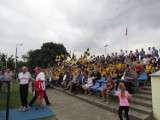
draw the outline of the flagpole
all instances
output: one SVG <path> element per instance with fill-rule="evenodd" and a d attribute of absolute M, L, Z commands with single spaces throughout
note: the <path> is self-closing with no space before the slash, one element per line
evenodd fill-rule
<path fill-rule="evenodd" d="M 125 32 L 126 40 L 126 50 L 128 50 L 128 38 L 127 40 L 128 34 L 128 27 L 126 27 L 126 34 Z"/>
<path fill-rule="evenodd" d="M 126 37 L 126 50 L 128 51 L 128 46 L 127 45 L 128 45 L 127 41 L 128 43 L 127 39 L 127 35 Z"/>

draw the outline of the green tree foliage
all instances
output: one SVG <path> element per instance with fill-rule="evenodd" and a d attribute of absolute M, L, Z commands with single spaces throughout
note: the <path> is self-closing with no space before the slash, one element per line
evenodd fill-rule
<path fill-rule="evenodd" d="M 9 69 L 14 70 L 14 56 L 12 55 L 11 54 L 8 58 L 7 54 L 1 53 L 0 54 L 0 69 L 4 71 L 6 68 L 11 68 Z M 6 65 L 7 65 L 7 66 L 6 67 Z"/>
<path fill-rule="evenodd" d="M 51 42 L 47 42 L 49 43 L 44 43 L 41 47 L 41 49 L 32 50 L 28 51 L 28 53 L 27 54 L 22 56 L 23 59 L 27 61 L 29 69 L 32 70 L 33 70 L 35 66 L 39 66 L 43 68 L 45 68 L 49 66 L 51 66 L 56 63 L 55 60 L 57 55 L 61 55 L 62 53 L 64 56 L 64 61 L 67 58 L 68 54 L 67 50 L 66 49 L 63 44 L 59 44 Z"/>

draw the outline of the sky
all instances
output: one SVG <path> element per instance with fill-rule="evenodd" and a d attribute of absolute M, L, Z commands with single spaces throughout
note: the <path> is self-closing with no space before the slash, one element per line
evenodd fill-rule
<path fill-rule="evenodd" d="M 18 55 L 20 56 L 27 53 L 30 50 L 39 49 L 44 42 L 51 42 L 62 43 L 66 47 L 68 51 L 74 51 L 78 55 L 82 54 L 89 47 L 91 54 L 101 55 L 105 53 L 105 45 L 109 45 L 106 48 L 106 53 L 117 52 L 121 49 L 126 50 L 134 50 L 143 48 L 146 50 L 149 46 L 153 47 L 160 48 L 160 5 L 160 0 L 0 0 L 0 53 L 8 53 L 8 55 L 15 54 L 16 44 L 23 44 L 23 46 L 18 46 Z M 128 30 L 128 36 L 125 36 L 126 27 Z"/>

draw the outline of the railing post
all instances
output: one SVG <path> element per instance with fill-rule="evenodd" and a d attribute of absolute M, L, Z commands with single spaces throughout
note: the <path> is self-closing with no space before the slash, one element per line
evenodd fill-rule
<path fill-rule="evenodd" d="M 9 105 L 10 101 L 9 103 L 10 99 L 10 81 L 7 81 L 6 83 L 8 87 L 7 90 L 7 95 L 6 108 L 6 120 L 9 120 Z"/>

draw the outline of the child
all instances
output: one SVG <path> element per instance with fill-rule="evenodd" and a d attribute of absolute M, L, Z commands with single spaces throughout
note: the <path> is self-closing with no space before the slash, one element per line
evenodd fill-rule
<path fill-rule="evenodd" d="M 39 105 L 40 106 L 36 107 L 36 111 L 42 111 L 43 109 L 43 102 L 44 94 L 43 85 L 43 81 L 41 80 L 36 80 L 35 83 L 34 88 L 35 86 L 35 91 L 37 95 L 37 97 L 39 100 Z"/>
<path fill-rule="evenodd" d="M 105 102 L 106 101 L 105 96 L 105 92 L 107 96 L 107 105 L 109 102 L 109 91 L 113 89 L 114 87 L 114 83 L 110 75 L 107 77 L 107 81 L 108 80 L 106 84 L 106 88 L 103 88 L 101 91 L 101 95 L 102 93 L 103 100 L 101 100 L 101 102 Z"/>
<path fill-rule="evenodd" d="M 125 113 L 126 120 L 129 120 L 128 111 L 129 113 L 129 104 L 128 99 L 131 100 L 132 100 L 131 95 L 127 92 L 129 91 L 126 91 L 124 83 L 120 82 L 118 87 L 119 89 L 120 90 L 116 92 L 114 96 L 118 96 L 119 98 L 119 108 L 118 112 L 120 120 L 123 120 L 122 116 L 122 112 L 124 109 Z"/>

